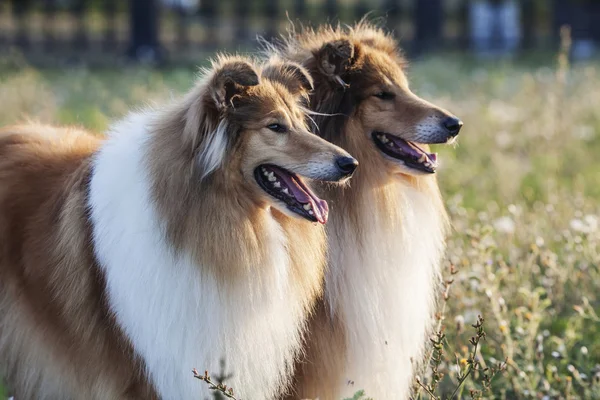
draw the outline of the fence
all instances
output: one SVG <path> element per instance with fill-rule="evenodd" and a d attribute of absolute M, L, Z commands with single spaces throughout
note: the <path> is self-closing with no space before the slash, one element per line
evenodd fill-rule
<path fill-rule="evenodd" d="M 328 21 L 354 22 L 369 11 L 373 17 L 384 16 L 387 27 L 393 30 L 406 48 L 423 50 L 434 49 L 452 50 L 466 48 L 471 41 L 469 37 L 469 13 L 473 11 L 472 2 L 465 0 L 258 0 L 201 0 L 197 8 L 189 7 L 189 0 L 146 0 L 0 0 L 0 51 L 15 48 L 28 55 L 103 59 L 108 56 L 128 54 L 139 59 L 158 57 L 164 51 L 175 59 L 217 49 L 242 50 L 254 47 L 256 35 L 272 36 L 284 31 L 289 25 L 289 20 L 315 24 Z M 557 25 L 566 15 L 564 9 L 567 0 L 521 0 L 516 2 L 519 12 L 519 45 L 525 48 L 555 44 Z"/>

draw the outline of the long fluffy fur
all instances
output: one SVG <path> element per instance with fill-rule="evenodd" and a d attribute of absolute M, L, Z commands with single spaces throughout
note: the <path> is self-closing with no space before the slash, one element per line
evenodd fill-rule
<path fill-rule="evenodd" d="M 376 399 L 404 399 L 408 397 L 415 368 L 422 358 L 423 347 L 431 327 L 436 303 L 436 289 L 440 279 L 440 264 L 444 250 L 448 221 L 435 177 L 431 176 L 393 178 L 380 172 L 388 168 L 381 155 L 372 151 L 373 145 L 357 139 L 365 136 L 360 127 L 361 119 L 369 117 L 355 112 L 356 104 L 344 100 L 345 89 L 335 89 L 320 75 L 316 54 L 325 44 L 343 39 L 354 43 L 357 48 L 368 48 L 376 66 L 378 61 L 383 68 L 392 63 L 402 68 L 404 61 L 393 39 L 381 30 L 364 21 L 352 27 L 323 27 L 318 30 L 305 29 L 298 33 L 293 31 L 283 42 L 266 48 L 266 55 L 290 60 L 303 64 L 313 75 L 316 89 L 311 98 L 311 110 L 331 116 L 316 115 L 318 134 L 349 151 L 360 161 L 361 165 L 348 188 L 325 189 L 333 209 L 327 231 L 330 246 L 329 265 L 325 282 L 325 296 L 311 322 L 306 343 L 306 360 L 298 364 L 295 389 L 290 398 L 319 398 L 329 400 L 352 396 L 358 389 L 364 389 L 367 395 Z M 356 86 L 368 85 L 373 78 L 367 69 L 351 83 Z M 416 116 L 406 112 L 408 121 Z M 389 121 L 392 127 L 398 121 Z"/>
<path fill-rule="evenodd" d="M 242 398 L 272 399 L 286 387 L 299 348 L 305 319 L 316 297 L 320 294 L 325 258 L 325 230 L 302 219 L 290 217 L 270 207 L 257 207 L 262 203 L 241 179 L 241 146 L 252 135 L 236 136 L 231 124 L 217 124 L 216 118 L 229 118 L 227 112 L 213 109 L 211 86 L 218 77 L 200 82 L 188 95 L 161 110 L 150 109 L 131 114 L 111 128 L 105 141 L 81 131 L 31 125 L 6 129 L 0 135 L 0 371 L 18 399 L 108 399 L 132 398 L 194 399 L 210 395 L 208 387 L 192 377 L 192 368 L 219 373 L 221 359 L 232 376 L 226 381 Z M 217 71 L 227 62 L 235 74 L 247 74 L 226 90 L 242 90 L 237 82 L 255 84 L 246 60 L 221 59 L 212 68 Z M 257 89 L 256 97 L 275 96 L 286 88 L 279 84 Z M 321 140 L 324 154 L 331 158 L 333 146 Z M 249 117 L 260 118 L 271 110 L 254 110 Z M 319 145 L 298 149 L 306 157 Z M 193 136 L 216 133 L 215 140 Z"/>
<path fill-rule="evenodd" d="M 153 398 L 153 391 L 142 376 L 139 362 L 127 340 L 117 328 L 104 294 L 104 279 L 92 251 L 91 228 L 87 206 L 91 156 L 100 146 L 100 140 L 83 131 L 68 128 L 64 129 L 38 125 L 29 125 L 4 129 L 0 134 L 0 374 L 17 399 L 52 399 Z"/>
<path fill-rule="evenodd" d="M 202 267 L 190 254 L 173 252 L 171 245 L 164 240 L 164 232 L 151 198 L 150 179 L 147 175 L 143 151 L 152 119 L 144 115 L 138 115 L 113 128 L 109 142 L 95 158 L 95 171 L 91 184 L 91 205 L 95 248 L 106 275 L 109 298 L 118 322 L 144 360 L 149 373 L 162 398 L 187 399 L 208 393 L 198 381 L 189 378 L 191 367 L 218 372 L 221 358 L 233 376 L 228 382 L 243 395 L 252 398 L 272 398 L 288 374 L 299 342 L 304 309 L 290 275 L 291 263 L 286 247 L 303 244 L 312 249 L 322 249 L 311 232 L 305 232 L 299 240 L 291 240 L 288 232 L 266 212 L 251 216 L 234 212 L 239 195 L 206 199 L 196 206 L 205 208 L 197 223 L 212 239 L 206 244 L 222 247 L 236 253 L 243 265 L 236 266 L 223 265 L 227 268 L 243 268 L 243 278 L 233 282 L 219 282 L 217 276 L 204 272 L 218 266 Z M 319 254 L 310 257 L 319 264 Z"/>

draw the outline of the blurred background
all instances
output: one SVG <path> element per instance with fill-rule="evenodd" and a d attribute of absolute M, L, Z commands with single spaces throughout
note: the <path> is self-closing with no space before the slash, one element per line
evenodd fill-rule
<path fill-rule="evenodd" d="M 285 33 L 291 23 L 314 25 L 327 22 L 353 23 L 365 14 L 394 33 L 410 59 L 407 71 L 413 92 L 452 111 L 466 123 L 455 147 L 435 146 L 441 157 L 437 176 L 453 223 L 443 275 L 438 331 L 428 352 L 429 368 L 421 374 L 415 398 L 574 399 L 600 399 L 600 111 L 600 0 L 285 0 L 0 0 L 0 126 L 31 120 L 55 124 L 78 125 L 100 134 L 128 111 L 151 103 L 160 104 L 188 90 L 197 76 L 197 66 L 203 66 L 216 51 L 254 52 L 257 48 L 256 34 L 271 38 Z M 478 315 L 483 315 L 486 338 L 475 349 L 471 342 Z M 477 360 L 477 370 L 469 360 Z"/>
<path fill-rule="evenodd" d="M 35 62 L 82 61 L 92 65 L 115 62 L 114 58 L 124 56 L 144 62 L 186 62 L 202 53 L 217 50 L 249 50 L 256 45 L 256 34 L 269 38 L 284 32 L 290 21 L 315 24 L 331 21 L 353 22 L 369 12 L 372 18 L 384 17 L 386 26 L 400 38 L 405 49 L 414 53 L 433 51 L 471 51 L 482 56 L 514 54 L 525 51 L 554 49 L 558 43 L 560 25 L 572 25 L 573 55 L 577 58 L 588 58 L 592 56 L 600 40 L 600 2 L 591 0 L 304 0 L 52 0 L 2 0 L 0 4 L 0 49 L 17 49 Z"/>

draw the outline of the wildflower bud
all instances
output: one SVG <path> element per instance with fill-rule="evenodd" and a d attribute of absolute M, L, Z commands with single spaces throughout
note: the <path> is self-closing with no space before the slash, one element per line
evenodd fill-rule
<path fill-rule="evenodd" d="M 581 354 L 585 356 L 589 355 L 588 354 L 588 350 L 587 347 L 583 346 L 582 346 L 580 350 Z"/>
<path fill-rule="evenodd" d="M 503 297 L 499 297 L 498 302 L 499 306 L 501 311 L 504 312 L 506 311 L 506 303 Z"/>
<path fill-rule="evenodd" d="M 547 392 L 551 390 L 551 386 L 547 379 L 543 379 L 541 385 L 542 389 Z M 549 396 L 544 396 L 547 397 L 547 400 L 550 400 Z M 544 399 L 543 397 L 542 400 Z"/>
<path fill-rule="evenodd" d="M 544 348 L 542 343 L 539 343 L 536 347 L 536 354 L 539 358 L 540 357 L 543 355 L 543 350 Z"/>
<path fill-rule="evenodd" d="M 458 315 L 455 317 L 456 329 L 458 333 L 460 333 L 462 332 L 464 328 L 465 322 L 464 316 L 460 315 Z"/>

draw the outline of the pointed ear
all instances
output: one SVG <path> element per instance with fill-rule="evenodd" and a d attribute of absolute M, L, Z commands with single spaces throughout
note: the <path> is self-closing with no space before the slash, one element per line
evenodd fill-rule
<path fill-rule="evenodd" d="M 235 100 L 235 96 L 241 95 L 251 87 L 259 84 L 259 76 L 252 64 L 244 58 L 220 56 L 213 64 L 203 81 L 188 94 L 185 110 L 185 118 L 184 136 L 189 147 L 196 155 L 201 170 L 202 177 L 207 176 L 221 165 L 225 158 L 229 142 L 227 135 L 228 122 L 224 115 L 223 111 L 231 107 Z"/>
<path fill-rule="evenodd" d="M 214 70 L 213 75 L 208 84 L 208 91 L 215 103 L 216 107 L 220 110 L 229 107 L 234 96 L 244 92 L 249 87 L 259 85 L 259 78 L 258 74 L 254 68 L 248 61 L 233 59 L 228 60 L 226 59 L 219 64 L 213 65 Z"/>
<path fill-rule="evenodd" d="M 304 95 L 314 89 L 313 79 L 305 68 L 298 64 L 293 62 L 285 62 L 273 61 L 264 66 L 262 73 L 263 78 L 278 82 L 285 86 L 293 95 Z"/>
<path fill-rule="evenodd" d="M 345 85 L 341 77 L 354 62 L 355 54 L 355 47 L 348 39 L 340 39 L 324 44 L 319 50 L 314 53 L 319 71 L 330 79 L 337 81 Z"/>

